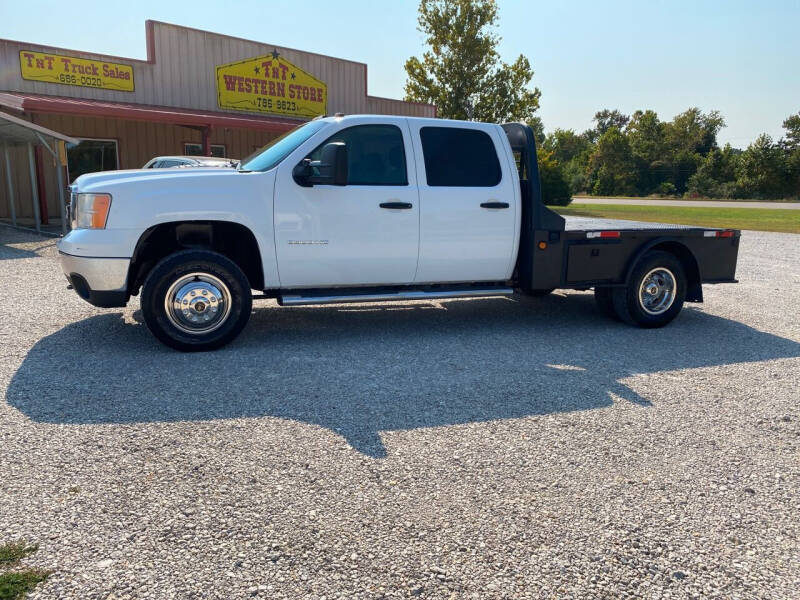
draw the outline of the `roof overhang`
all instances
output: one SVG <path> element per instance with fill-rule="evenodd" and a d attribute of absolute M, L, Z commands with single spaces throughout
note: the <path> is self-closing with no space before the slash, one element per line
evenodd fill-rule
<path fill-rule="evenodd" d="M 0 142 L 13 145 L 25 144 L 29 143 L 38 144 L 42 143 L 46 145 L 45 139 L 51 139 L 63 141 L 69 144 L 78 144 L 79 140 L 30 122 L 26 120 L 4 112 L 0 110 Z"/>
<path fill-rule="evenodd" d="M 158 106 L 112 102 L 64 97 L 13 93 L 0 93 L 0 107 L 23 112 L 51 113 L 152 122 L 193 127 L 235 127 L 274 132 L 285 132 L 305 122 L 300 120 L 261 116 L 241 115 L 212 111 L 207 111 Z"/>

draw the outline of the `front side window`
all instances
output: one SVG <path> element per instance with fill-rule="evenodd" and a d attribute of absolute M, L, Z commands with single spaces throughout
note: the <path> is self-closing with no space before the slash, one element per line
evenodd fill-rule
<path fill-rule="evenodd" d="M 243 172 L 256 171 L 266 171 L 275 167 L 285 158 L 322 128 L 328 126 L 329 122 L 322 120 L 309 122 L 296 128 L 277 138 L 241 161 L 238 170 Z"/>
<path fill-rule="evenodd" d="M 502 176 L 496 150 L 491 137 L 482 130 L 452 127 L 423 127 L 420 131 L 427 181 L 428 186 L 477 187 L 493 187 L 500 183 Z"/>
<path fill-rule="evenodd" d="M 308 156 L 312 161 L 320 159 L 323 147 L 327 144 L 335 142 L 344 142 L 347 148 L 348 158 L 348 185 L 408 186 L 403 137 L 400 129 L 394 125 L 358 125 L 341 130 L 326 140 Z"/>

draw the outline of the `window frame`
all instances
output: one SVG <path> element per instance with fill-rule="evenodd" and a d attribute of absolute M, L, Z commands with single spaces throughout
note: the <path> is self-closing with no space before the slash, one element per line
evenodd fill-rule
<path fill-rule="evenodd" d="M 490 133 L 482 129 L 474 127 L 432 125 L 426 125 L 419 128 L 418 133 L 423 164 L 425 173 L 425 183 L 428 187 L 437 188 L 482 188 L 489 189 L 499 187 L 503 182 L 503 170 L 497 146 L 493 137 Z M 453 130 L 474 132 L 487 138 L 491 146 L 497 171 L 497 180 L 490 185 L 460 184 L 433 184 L 429 182 L 430 175 L 426 160 L 425 143 L 423 137 L 424 130 Z"/>
<path fill-rule="evenodd" d="M 73 136 L 81 142 L 87 141 L 108 142 L 114 144 L 116 162 L 117 166 L 116 170 L 122 169 L 120 161 L 120 150 L 119 152 L 120 143 L 118 138 L 98 138 L 77 136 Z M 71 186 L 74 180 L 71 177 L 69 170 L 69 150 L 76 146 L 68 147 L 67 148 L 67 161 L 66 170 L 67 180 Z"/>
<path fill-rule="evenodd" d="M 202 153 L 202 143 L 194 142 L 183 142 L 183 156 L 197 156 L 202 157 L 206 156 Z M 222 150 L 222 156 L 216 156 L 212 153 L 211 157 L 222 158 L 227 158 L 227 151 L 226 144 L 210 144 L 209 146 L 212 150 L 215 148 L 219 149 L 220 147 Z M 199 147 L 200 151 L 200 154 L 190 154 L 188 151 L 188 146 Z"/>
<path fill-rule="evenodd" d="M 342 133 L 349 130 L 366 127 L 380 127 L 393 128 L 399 135 L 401 144 L 403 165 L 403 183 L 351 183 L 348 181 L 347 186 L 370 187 L 408 187 L 410 184 L 409 171 L 409 167 L 406 150 L 406 140 L 403 134 L 403 130 L 399 125 L 392 123 L 361 123 L 344 127 L 329 136 L 312 150 L 306 154 L 306 158 L 308 158 Z M 348 179 L 350 175 L 348 168 Z"/>

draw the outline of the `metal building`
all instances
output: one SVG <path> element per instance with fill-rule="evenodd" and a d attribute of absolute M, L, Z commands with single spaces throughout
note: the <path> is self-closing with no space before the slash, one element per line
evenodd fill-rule
<path fill-rule="evenodd" d="M 155 21 L 146 21 L 147 57 L 145 61 L 0 39 L 0 110 L 80 141 L 68 146 L 62 180 L 71 182 L 82 173 L 102 170 L 140 168 L 153 156 L 199 154 L 243 158 L 278 135 L 319 114 L 366 113 L 436 116 L 435 106 L 371 96 L 367 93 L 367 64 Z M 28 146 L 15 145 L 8 148 L 10 173 L 6 173 L 5 161 L 0 162 L 0 180 L 11 180 L 15 198 L 9 199 L 8 186 L 0 187 L 0 218 L 16 217 L 32 223 L 38 215 L 43 222 L 59 216 L 58 156 L 38 145 L 34 151 L 35 177 L 30 177 Z M 39 211 L 33 209 L 34 188 L 38 188 Z"/>

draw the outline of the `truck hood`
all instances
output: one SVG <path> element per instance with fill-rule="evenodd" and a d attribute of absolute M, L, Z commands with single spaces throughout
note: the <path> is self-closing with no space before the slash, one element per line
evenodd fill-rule
<path fill-rule="evenodd" d="M 150 180 L 156 180 L 160 182 L 171 180 L 202 179 L 206 177 L 233 177 L 241 175 L 235 169 L 218 167 L 198 168 L 118 170 L 84 174 L 77 178 L 73 184 L 78 192 L 94 192 L 99 193 L 111 185 L 115 187 L 120 184 L 135 183 L 144 183 Z"/>

